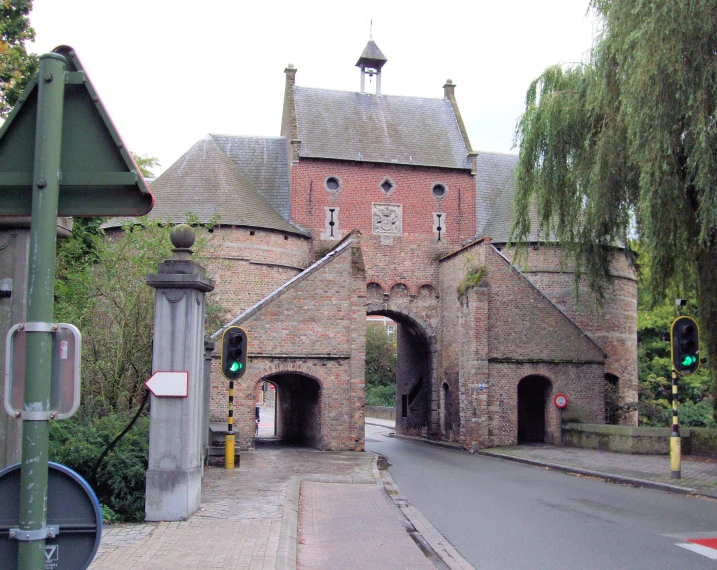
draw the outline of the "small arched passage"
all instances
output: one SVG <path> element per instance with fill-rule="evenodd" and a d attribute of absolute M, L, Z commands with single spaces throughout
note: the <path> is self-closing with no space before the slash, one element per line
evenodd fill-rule
<path fill-rule="evenodd" d="M 518 443 L 546 443 L 548 408 L 552 391 L 552 382 L 543 376 L 531 375 L 520 380 L 517 390 L 518 400 Z"/>
<path fill-rule="evenodd" d="M 398 324 L 396 333 L 398 359 L 396 377 L 396 427 L 397 433 L 426 436 L 438 431 L 438 425 L 432 426 L 431 402 L 439 397 L 434 392 L 434 348 L 431 341 L 432 338 L 421 324 L 409 316 L 397 311 L 382 309 L 372 309 L 370 304 L 367 315 L 380 315 L 387 316 Z M 439 422 L 437 416 L 434 421 Z"/>
<path fill-rule="evenodd" d="M 620 422 L 620 394 L 619 377 L 613 374 L 607 373 L 605 375 L 605 423 L 609 425 L 612 424 L 617 426 Z"/>
<path fill-rule="evenodd" d="M 321 385 L 316 379 L 301 374 L 291 373 L 278 373 L 262 379 L 275 387 L 275 406 L 272 411 L 274 418 L 274 435 L 282 442 L 290 445 L 321 448 Z M 261 443 L 261 437 L 254 443 Z"/>

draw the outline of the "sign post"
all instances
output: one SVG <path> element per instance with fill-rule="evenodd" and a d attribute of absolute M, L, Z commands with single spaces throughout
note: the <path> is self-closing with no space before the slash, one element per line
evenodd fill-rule
<path fill-rule="evenodd" d="M 558 393 L 554 398 L 554 404 L 558 410 L 559 432 L 559 443 L 561 447 L 563 444 L 562 418 L 562 413 L 563 409 L 567 406 L 568 402 L 567 396 L 562 393 Z"/>
<path fill-rule="evenodd" d="M 50 382 L 52 350 L 52 329 L 54 292 L 56 240 L 56 222 L 58 209 L 64 87 L 65 57 L 51 53 L 40 56 L 35 154 L 32 187 L 31 231 L 30 246 L 31 256 L 28 280 L 28 325 L 33 325 L 27 340 L 24 388 L 19 530 L 23 532 L 18 549 L 18 562 L 20 569 L 41 570 L 45 567 L 46 512 L 47 504 Z"/>
<path fill-rule="evenodd" d="M 0 215 L 31 216 L 28 270 L 27 322 L 23 330 L 27 334 L 21 416 L 23 427 L 18 526 L 13 537 L 18 543 L 18 566 L 24 570 L 44 570 L 46 560 L 45 539 L 51 536 L 47 525 L 48 451 L 53 343 L 53 316 L 57 217 L 80 215 L 143 215 L 152 209 L 153 198 L 111 121 L 73 49 L 68 46 L 61 46 L 51 53 L 40 56 L 40 69 L 0 129 Z M 70 346 L 60 346 L 60 354 Z"/>

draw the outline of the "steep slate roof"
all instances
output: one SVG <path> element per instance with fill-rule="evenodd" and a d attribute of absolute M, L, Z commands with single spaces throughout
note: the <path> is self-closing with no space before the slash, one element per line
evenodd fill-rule
<path fill-rule="evenodd" d="M 256 189 L 285 220 L 290 220 L 289 187 L 289 175 L 285 139 L 281 137 L 256 137 L 209 134 L 223 151 L 235 164 Z"/>
<path fill-rule="evenodd" d="M 373 39 L 370 39 L 363 51 L 356 65 L 358 68 L 363 63 L 370 66 L 372 65 L 381 68 L 387 61 L 387 59 Z"/>
<path fill-rule="evenodd" d="M 477 237 L 489 236 L 497 243 L 508 242 L 514 220 L 514 209 L 515 183 L 514 174 L 518 161 L 518 156 L 510 154 L 479 152 L 477 159 L 476 191 L 477 207 Z M 530 214 L 531 224 L 531 232 L 525 241 L 538 241 L 538 221 L 535 209 L 531 208 Z"/>
<path fill-rule="evenodd" d="M 460 169 L 471 169 L 468 154 L 451 102 L 447 99 L 438 99 L 377 95 L 364 93 L 335 91 L 294 86 L 294 98 L 300 144 L 299 157 L 320 158 L 429 166 Z"/>
<path fill-rule="evenodd" d="M 214 216 L 218 215 L 222 224 L 240 225 L 278 230 L 294 233 L 306 233 L 287 223 L 258 191 L 230 157 L 225 154 L 213 138 L 209 136 L 199 141 L 166 171 L 152 183 L 151 188 L 155 198 L 155 206 L 148 216 L 153 219 L 183 222 L 188 211 L 196 214 L 201 222 L 207 222 Z"/>

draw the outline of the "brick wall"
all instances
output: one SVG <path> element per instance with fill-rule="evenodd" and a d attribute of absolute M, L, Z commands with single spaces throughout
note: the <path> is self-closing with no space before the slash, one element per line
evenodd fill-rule
<path fill-rule="evenodd" d="M 235 317 L 295 276 L 309 265 L 309 239 L 303 236 L 265 229 L 237 227 L 231 228 L 223 227 L 213 230 L 211 256 L 200 261 L 207 266 L 216 284 L 216 291 L 213 296 L 215 301 L 227 310 L 225 317 L 227 321 Z"/>
<path fill-rule="evenodd" d="M 306 443 L 324 450 L 362 450 L 364 443 L 363 408 L 365 404 L 364 371 L 365 350 L 366 302 L 365 276 L 360 248 L 357 242 L 353 242 L 320 266 L 286 288 L 283 292 L 237 323 L 245 329 L 249 337 L 249 356 L 246 375 L 235 385 L 235 414 L 239 445 L 245 448 L 252 445 L 254 424 L 255 386 L 264 379 L 277 384 L 279 409 L 286 414 L 280 421 L 286 438 L 298 437 L 294 423 L 307 414 L 299 414 L 284 401 L 300 392 L 302 384 L 311 392 L 318 386 L 317 408 L 306 408 L 310 403 L 294 401 L 304 411 L 316 412 L 314 420 L 306 419 Z M 218 350 L 212 368 L 211 421 L 222 421 L 226 417 L 227 383 L 219 373 Z"/>
<path fill-rule="evenodd" d="M 439 380 L 449 386 L 450 406 L 444 406 L 452 415 L 454 434 L 446 434 L 443 421 L 441 426 L 443 437 L 452 437 L 467 447 L 517 444 L 518 426 L 518 383 L 527 376 L 542 376 L 550 381 L 545 403 L 546 442 L 556 442 L 558 437 L 558 415 L 552 403 L 553 394 L 564 392 L 571 402 L 565 413 L 583 421 L 602 422 L 604 413 L 604 357 L 601 350 L 561 313 L 486 242 L 480 241 L 441 261 L 441 310 Z M 469 268 L 485 267 L 484 277 L 460 300 L 457 289 Z"/>
<path fill-rule="evenodd" d="M 437 288 L 438 268 L 437 259 L 451 252 L 475 234 L 475 179 L 466 171 L 384 164 L 308 159 L 303 159 L 292 167 L 291 213 L 293 221 L 310 231 L 314 237 L 313 248 L 321 251 L 337 242 L 319 238 L 326 229 L 326 207 L 339 207 L 338 231 L 345 235 L 355 229 L 360 230 L 368 282 L 378 282 L 387 292 L 396 283 L 406 283 L 410 294 L 416 294 L 421 285 L 430 284 Z M 381 236 L 372 234 L 372 203 L 402 204 L 402 236 L 393 238 L 393 244 L 382 244 Z M 445 214 L 441 243 L 436 241 L 433 212 Z M 332 175 L 341 181 L 341 189 L 332 193 L 325 186 L 325 180 Z M 431 190 L 435 182 L 442 182 L 448 190 L 443 198 L 434 197 Z M 387 195 L 379 186 L 388 177 L 396 187 Z"/>
<path fill-rule="evenodd" d="M 602 305 L 598 304 L 585 281 L 579 287 L 576 299 L 573 266 L 561 259 L 560 250 L 554 247 L 526 250 L 527 258 L 519 261 L 520 270 L 589 335 L 608 355 L 604 372 L 618 376 L 620 396 L 623 402 L 636 402 L 638 378 L 637 365 L 637 284 L 634 272 L 625 255 L 617 250 L 610 271 L 613 281 L 607 289 Z M 620 422 L 626 425 L 637 425 L 637 411 L 623 415 Z M 507 249 L 502 252 L 512 259 L 514 251 Z"/>

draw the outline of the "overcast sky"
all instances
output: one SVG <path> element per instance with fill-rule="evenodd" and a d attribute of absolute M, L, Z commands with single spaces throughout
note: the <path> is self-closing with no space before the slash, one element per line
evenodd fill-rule
<path fill-rule="evenodd" d="M 583 60 L 594 37 L 594 21 L 587 14 L 588 0 L 493 0 L 409 2 L 365 0 L 361 2 L 319 1 L 242 1 L 126 0 L 111 2 L 92 0 L 36 0 L 30 18 L 38 37 L 30 49 L 41 54 L 63 43 L 74 47 L 123 139 L 131 150 L 160 158 L 162 172 L 207 133 L 279 136 L 286 65 L 291 62 L 298 68 L 297 85 L 351 91 L 359 90 L 359 70 L 354 66 L 369 38 L 369 20 L 373 19 L 373 38 L 388 59 L 382 74 L 383 94 L 442 98 L 444 81 L 449 77 L 457 84 L 456 96 L 474 149 L 511 153 L 514 126 L 523 109 L 524 96 L 529 83 L 549 65 Z"/>

